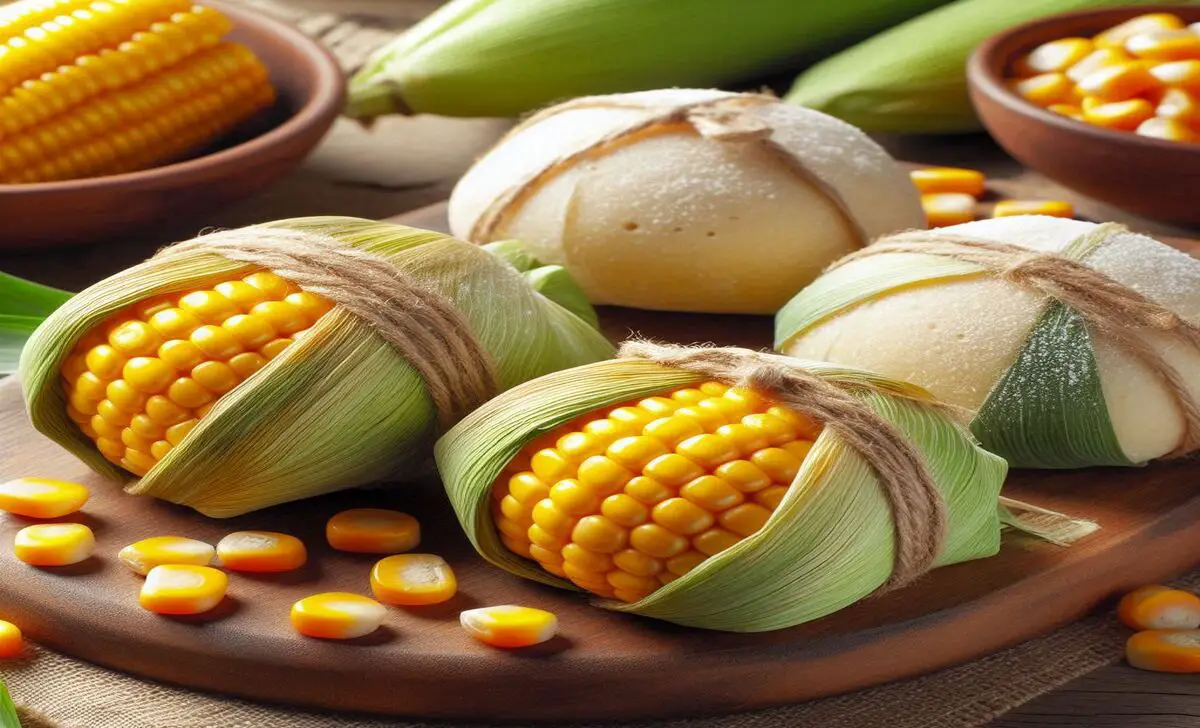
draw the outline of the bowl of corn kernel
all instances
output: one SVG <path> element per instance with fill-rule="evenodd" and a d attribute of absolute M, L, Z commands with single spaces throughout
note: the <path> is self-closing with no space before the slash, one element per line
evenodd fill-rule
<path fill-rule="evenodd" d="M 1200 61 L 1200 5 L 1162 5 L 1087 11 L 1047 17 L 1016 27 L 992 37 L 975 51 L 967 67 L 972 100 L 985 127 L 1002 147 L 1022 163 L 1075 190 L 1128 211 L 1151 218 L 1188 223 L 1200 223 Z"/>
<path fill-rule="evenodd" d="M 260 190 L 299 164 L 330 128 L 343 103 L 344 78 L 335 60 L 316 42 L 292 27 L 242 7 L 217 0 L 23 0 L 0 7 L 0 223 L 0 248 L 103 240 L 234 201 Z"/>

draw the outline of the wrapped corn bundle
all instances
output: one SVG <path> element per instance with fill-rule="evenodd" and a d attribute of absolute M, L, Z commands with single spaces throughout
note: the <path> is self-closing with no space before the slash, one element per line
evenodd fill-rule
<path fill-rule="evenodd" d="M 509 390 L 468 416 L 437 443 L 435 454 L 447 492 L 470 541 L 486 560 L 514 574 L 561 588 L 579 588 L 601 598 L 604 607 L 693 626 L 730 631 L 770 631 L 822 617 L 877 592 L 904 586 L 933 567 L 991 556 L 999 549 L 1002 522 L 1028 527 L 1041 520 L 1042 533 L 1066 540 L 1087 532 L 1090 526 L 1041 511 L 1030 521 L 1028 511 L 998 507 L 997 499 L 1007 467 L 1003 460 L 979 448 L 946 410 L 921 388 L 855 369 L 732 348 L 692 348 L 627 342 L 619 358 L 549 375 Z"/>
<path fill-rule="evenodd" d="M 480 248 L 435 232 L 350 218 L 295 219 L 212 234 L 166 248 L 151 259 L 99 283 L 68 300 L 33 333 L 22 353 L 19 370 L 32 424 L 103 475 L 116 479 L 138 478 L 126 490 L 190 506 L 209 516 L 224 517 L 389 477 L 414 477 L 429 462 L 434 436 L 499 391 L 541 374 L 611 356 L 612 348 L 595 328 L 593 314 L 562 268 L 540 265 L 509 244 Z"/>
<path fill-rule="evenodd" d="M 1194 452 L 1200 442 L 1200 417 L 1195 398 L 1200 386 L 1200 261 L 1155 240 L 1117 226 L 1038 216 L 1019 216 L 896 235 L 841 260 L 782 309 L 776 319 L 776 347 L 784 353 L 862 367 L 920 384 L 944 400 L 973 413 L 972 430 L 986 448 L 1020 467 L 1059 468 L 1132 464 Z"/>
<path fill-rule="evenodd" d="M 449 210 L 451 231 L 463 239 L 484 243 L 509 237 L 521 238 L 541 260 L 566 266 L 594 303 L 667 310 L 770 314 L 832 261 L 889 232 L 925 225 L 918 194 L 904 170 L 861 131 L 828 116 L 781 102 L 770 96 L 706 90 L 675 89 L 577 99 L 548 109 L 523 122 L 467 172 L 452 193 Z"/>

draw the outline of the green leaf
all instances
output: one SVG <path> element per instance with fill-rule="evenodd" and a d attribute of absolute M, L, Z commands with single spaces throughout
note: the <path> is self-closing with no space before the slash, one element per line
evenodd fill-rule
<path fill-rule="evenodd" d="M 0 314 L 0 375 L 10 374 L 16 371 L 21 351 L 27 339 L 41 322 L 41 318 L 33 316 L 19 316 Z"/>
<path fill-rule="evenodd" d="M 73 295 L 68 292 L 22 279 L 0 271 L 0 315 L 18 315 L 46 317 Z"/>
<path fill-rule="evenodd" d="M 16 707 L 10 696 L 2 679 L 0 679 L 0 728 L 22 728 L 19 720 Z"/>
<path fill-rule="evenodd" d="M 1015 361 L 995 385 L 970 426 L 985 448 L 1006 458 L 1013 467 L 1050 468 L 1073 468 L 1101 465 L 1132 465 L 1121 450 L 1111 422 L 1089 333 L 1081 315 L 1057 302 L 1052 302 L 1033 329 Z"/>

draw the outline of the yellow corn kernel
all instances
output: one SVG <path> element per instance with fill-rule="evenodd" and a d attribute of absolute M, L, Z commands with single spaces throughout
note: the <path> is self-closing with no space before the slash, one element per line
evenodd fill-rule
<path fill-rule="evenodd" d="M 147 538 L 125 547 L 118 554 L 118 559 L 137 574 L 146 575 L 154 568 L 161 565 L 182 565 L 205 566 L 211 563 L 216 554 L 215 547 L 202 541 L 188 538 L 171 536 Z"/>
<path fill-rule="evenodd" d="M 1011 87 L 1013 91 L 1027 100 L 1039 106 L 1046 106 L 1066 100 L 1071 92 L 1072 83 L 1063 73 L 1046 73 L 1012 82 Z"/>
<path fill-rule="evenodd" d="M 554 614 L 543 610 L 513 605 L 502 605 L 468 610 L 461 613 L 460 618 L 461 625 L 471 637 L 491 646 L 505 648 L 519 648 L 543 643 L 554 637 L 557 631 L 558 621 Z"/>
<path fill-rule="evenodd" d="M 1121 48 L 1134 35 L 1164 30 L 1177 30 L 1186 27 L 1179 17 L 1169 13 L 1151 13 L 1137 16 L 1106 30 L 1094 37 L 1093 41 L 1098 48 Z"/>
<path fill-rule="evenodd" d="M 1149 68 L 1149 73 L 1153 76 L 1165 87 L 1185 90 L 1191 93 L 1200 93 L 1200 60 L 1183 60 L 1156 64 Z"/>
<path fill-rule="evenodd" d="M 1020 200 L 1010 199 L 998 201 L 994 208 L 992 217 L 1001 217 L 1025 215 L 1040 215 L 1069 218 L 1074 217 L 1074 210 L 1071 203 L 1065 201 L 1047 200 Z"/>
<path fill-rule="evenodd" d="M 303 542 L 293 536 L 281 533 L 262 531 L 243 531 L 229 534 L 217 543 L 216 552 L 222 566 L 227 569 L 234 571 L 266 573 L 291 571 L 302 567 L 307 561 L 307 552 Z"/>
<path fill-rule="evenodd" d="M 24 655 L 25 647 L 22 632 L 16 625 L 0 619 L 0 660 L 16 659 Z"/>
<path fill-rule="evenodd" d="M 1083 112 L 1081 107 L 1070 104 L 1053 104 L 1047 108 L 1049 111 L 1081 121 L 1083 120 Z"/>
<path fill-rule="evenodd" d="M 77 343 L 62 370 L 70 410 L 79 414 L 76 420 L 106 458 L 137 475 L 144 475 L 191 431 L 216 400 L 236 387 L 292 342 L 281 338 L 273 324 L 243 308 L 255 309 L 266 301 L 290 310 L 286 317 L 304 321 L 306 331 L 330 308 L 310 294 L 300 298 L 297 287 L 270 273 L 258 272 L 173 298 L 154 298 L 116 313 Z"/>
<path fill-rule="evenodd" d="M 95 538 L 91 529 L 84 525 L 72 523 L 52 523 L 35 525 L 24 528 L 17 532 L 14 545 L 14 555 L 20 560 L 33 566 L 65 566 L 82 562 L 91 556 L 95 547 Z"/>
<path fill-rule="evenodd" d="M 1136 668 L 1149 671 L 1188 674 L 1200 674 L 1200 629 L 1174 629 L 1170 630 L 1148 630 L 1136 633 L 1129 638 L 1126 645 L 1126 657 L 1130 665 Z"/>
<path fill-rule="evenodd" d="M 1144 99 L 1136 98 L 1128 100 L 1101 104 L 1090 108 L 1084 107 L 1084 119 L 1089 123 L 1116 130 L 1129 131 L 1135 130 L 1140 124 L 1154 115 L 1154 106 Z"/>
<path fill-rule="evenodd" d="M 1131 57 L 1121 48 L 1110 47 L 1106 48 L 1098 48 L 1074 64 L 1064 72 L 1067 78 L 1074 83 L 1078 83 L 1088 76 L 1101 69 L 1130 61 Z"/>
<path fill-rule="evenodd" d="M 326 526 L 326 535 L 329 545 L 340 551 L 379 554 L 394 554 L 410 551 L 420 544 L 420 527 L 418 521 L 408 514 L 392 510 L 368 508 L 345 510 L 330 518 Z"/>
<path fill-rule="evenodd" d="M 493 484 L 492 515 L 501 539 L 511 551 L 536 561 L 543 569 L 597 595 L 624 601 L 638 601 L 680 574 L 668 570 L 668 561 L 689 553 L 702 560 L 725 549 L 757 531 L 782 499 L 822 427 L 803 416 L 776 406 L 749 390 L 708 382 L 583 417 L 527 444 Z M 599 433 L 613 433 L 603 454 L 587 438 Z M 754 498 L 759 491 L 770 491 L 767 498 Z"/>
<path fill-rule="evenodd" d="M 962 193 L 977 197 L 983 194 L 985 185 L 985 178 L 982 172 L 970 169 L 945 167 L 929 167 L 910 171 L 910 177 L 916 187 L 922 194 L 945 193 Z"/>
<path fill-rule="evenodd" d="M 1178 88 L 1166 89 L 1155 110 L 1155 115 L 1160 118 L 1172 120 L 1189 125 L 1200 123 L 1200 101 L 1193 94 Z"/>
<path fill-rule="evenodd" d="M 1188 30 L 1160 30 L 1132 35 L 1126 40 L 1125 49 L 1136 57 L 1154 61 L 1175 61 L 1200 58 L 1200 37 Z"/>
<path fill-rule="evenodd" d="M 1193 143 L 1200 143 L 1200 134 L 1184 123 L 1175 119 L 1154 117 L 1146 120 L 1136 128 L 1136 133 L 1142 136 L 1170 141 Z"/>
<path fill-rule="evenodd" d="M 383 603 L 408 606 L 428 605 L 446 602 L 457 593 L 457 582 L 455 574 L 447 562 L 439 556 L 428 554 L 401 554 L 381 559 L 372 570 L 370 580 L 373 593 Z"/>
<path fill-rule="evenodd" d="M 148 572 L 140 593 L 139 602 L 144 609 L 158 614 L 169 615 L 188 615 L 205 613 L 217 607 L 225 597 L 228 586 L 228 578 L 226 574 L 212 567 L 196 565 L 167 564 L 156 566 Z"/>
<path fill-rule="evenodd" d="M 975 219 L 976 200 L 972 195 L 961 193 L 936 193 L 921 195 L 921 203 L 925 213 L 928 227 L 939 227 L 959 224 L 969 222 Z"/>
<path fill-rule="evenodd" d="M 331 592 L 310 596 L 293 604 L 290 614 L 290 621 L 296 632 L 309 637 L 324 639 L 355 639 L 375 632 L 381 625 L 387 613 L 386 607 L 375 600 L 357 594 L 342 592 Z"/>
<path fill-rule="evenodd" d="M 1159 79 L 1152 75 L 1144 63 L 1133 61 L 1111 65 L 1101 68 L 1088 75 L 1078 82 L 1078 89 L 1088 96 L 1094 97 L 1104 102 L 1124 101 L 1157 88 L 1161 85 Z"/>
<path fill-rule="evenodd" d="M 0 484 L 0 510 L 29 518 L 48 519 L 58 518 L 79 511 L 89 498 L 89 491 L 82 485 L 71 482 L 32 477 L 16 479 Z"/>
<path fill-rule="evenodd" d="M 1095 47 L 1090 39 L 1077 37 L 1069 37 L 1043 43 L 1018 60 L 1013 70 L 1020 76 L 1031 76 L 1047 73 L 1062 72 L 1079 62 L 1093 51 Z"/>

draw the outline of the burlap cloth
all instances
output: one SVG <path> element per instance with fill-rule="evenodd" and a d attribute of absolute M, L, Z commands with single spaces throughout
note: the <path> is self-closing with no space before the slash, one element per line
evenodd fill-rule
<path fill-rule="evenodd" d="M 920 678 L 847 695 L 782 708 L 722 717 L 624 725 L 624 728 L 763 728 L 779 726 L 820 726 L 824 728 L 963 728 L 982 724 L 1073 679 L 1120 660 L 1128 633 L 1108 608 L 1043 637 L 975 661 Z M 200 693 L 134 678 L 36 647 L 28 660 L 0 665 L 0 671 L 20 709 L 24 728 L 451 728 L 445 724 L 380 720 L 359 716 L 326 714 L 264 705 Z M 308 33 L 320 38 L 349 70 L 356 67 L 395 30 L 436 6 L 436 0 L 390 0 L 385 4 L 388 20 L 373 19 L 370 15 L 342 15 L 321 11 L 331 8 L 371 11 L 371 2 L 335 0 L 301 0 L 289 5 L 273 0 L 238 0 L 295 23 Z M 1200 589 L 1199 569 L 1177 582 L 1183 588 Z M 599 723 L 577 728 L 603 728 Z"/>

